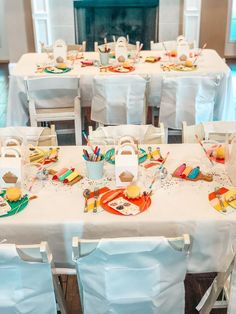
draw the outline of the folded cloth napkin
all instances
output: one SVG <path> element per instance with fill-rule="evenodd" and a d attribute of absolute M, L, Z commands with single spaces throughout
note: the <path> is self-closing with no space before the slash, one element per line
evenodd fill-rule
<path fill-rule="evenodd" d="M 21 139 L 27 144 L 31 144 L 37 147 L 39 139 L 44 129 L 43 127 L 6 127 L 4 128 L 0 128 L 0 137 L 17 137 Z"/>
<path fill-rule="evenodd" d="M 97 200 L 97 212 L 99 212 L 103 210 L 104 209 L 100 206 L 100 202 L 101 198 L 104 194 L 110 190 L 108 187 L 103 187 L 98 190 L 99 194 L 99 198 Z M 90 197 L 88 199 L 88 212 L 92 212 L 94 207 L 94 193 L 93 191 L 90 195 Z"/>

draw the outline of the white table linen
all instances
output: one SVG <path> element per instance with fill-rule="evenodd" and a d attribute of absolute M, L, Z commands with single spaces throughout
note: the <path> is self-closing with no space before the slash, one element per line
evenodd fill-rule
<path fill-rule="evenodd" d="M 83 212 L 84 206 L 84 199 L 82 193 L 85 186 L 81 188 L 82 182 L 70 187 L 65 186 L 60 183 L 56 184 L 51 182 L 47 183 L 45 188 L 40 191 L 37 199 L 31 201 L 24 211 L 10 217 L 0 218 L 0 239 L 6 238 L 9 242 L 25 244 L 36 243 L 44 240 L 48 241 L 57 265 L 72 265 L 71 240 L 74 235 L 85 238 L 93 238 L 135 236 L 156 236 L 175 237 L 187 233 L 191 235 L 192 245 L 188 268 L 188 272 L 204 272 L 221 270 L 225 256 L 231 252 L 231 243 L 236 237 L 236 211 L 228 215 L 219 214 L 208 202 L 208 194 L 213 191 L 215 187 L 224 184 L 219 176 L 215 176 L 215 182 L 192 182 L 173 179 L 157 190 L 152 199 L 152 204 L 148 210 L 136 216 L 117 216 L 104 211 L 97 214 Z M 170 155 L 166 163 L 167 168 L 170 174 L 183 162 L 187 162 L 192 165 L 200 165 L 202 170 L 210 165 L 202 151 L 200 145 L 194 144 L 173 144 L 171 145 L 160 145 L 163 156 L 169 151 Z M 82 147 L 61 147 L 59 155 L 59 161 L 53 168 L 58 169 L 72 166 L 84 173 L 84 162 L 82 158 Z M 114 166 L 106 164 L 106 172 L 111 172 Z M 220 170 L 224 169 L 223 165 L 219 165 Z"/>
<path fill-rule="evenodd" d="M 25 125 L 28 121 L 28 108 L 26 99 L 24 82 L 23 80 L 25 76 L 32 77 L 54 75 L 55 79 L 61 75 L 71 77 L 80 78 L 81 94 L 81 100 L 82 106 L 91 106 L 93 94 L 92 85 L 93 78 L 97 75 L 111 75 L 111 73 L 100 73 L 98 68 L 93 66 L 81 67 L 80 62 L 74 64 L 73 70 L 67 73 L 59 75 L 40 73 L 35 73 L 37 64 L 41 64 L 47 61 L 47 54 L 28 53 L 22 56 L 15 68 L 10 78 L 7 118 L 7 125 Z M 229 68 L 226 64 L 214 50 L 204 50 L 202 55 L 198 61 L 198 69 L 188 74 L 194 76 L 216 76 L 221 78 L 217 92 L 216 101 L 214 108 L 214 120 L 232 120 L 235 116 L 233 101 L 232 76 Z M 137 74 L 145 77 L 150 75 L 150 83 L 148 95 L 149 101 L 149 105 L 154 106 L 160 106 L 161 93 L 162 89 L 162 81 L 164 77 L 184 75 L 186 75 L 186 72 L 163 72 L 160 66 L 162 62 L 169 62 L 168 57 L 164 56 L 164 52 L 150 51 L 144 51 L 140 53 L 142 57 L 139 63 L 135 65 L 135 71 L 131 74 Z M 153 64 L 144 62 L 146 56 L 156 56 L 161 55 L 163 59 L 159 62 Z M 99 60 L 99 55 L 95 52 L 84 52 L 85 58 Z M 117 75 L 125 75 L 123 72 Z"/>

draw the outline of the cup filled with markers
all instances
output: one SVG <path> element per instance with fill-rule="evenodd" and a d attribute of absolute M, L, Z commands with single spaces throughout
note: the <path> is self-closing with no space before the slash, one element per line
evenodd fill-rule
<path fill-rule="evenodd" d="M 85 161 L 86 165 L 86 169 L 87 177 L 92 180 L 98 180 L 102 178 L 103 177 L 104 169 L 104 156 L 101 152 L 100 148 L 97 145 L 94 150 L 91 146 L 89 150 L 84 149 L 83 152 L 83 157 Z"/>

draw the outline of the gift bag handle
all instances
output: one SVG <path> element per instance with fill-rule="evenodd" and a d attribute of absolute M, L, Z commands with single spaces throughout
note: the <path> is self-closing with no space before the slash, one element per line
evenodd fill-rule
<path fill-rule="evenodd" d="M 17 158 L 21 157 L 20 156 L 20 154 L 18 150 L 14 148 L 4 148 L 3 152 L 2 153 L 2 157 L 8 157 L 5 155 L 9 154 L 12 155 Z"/>
<path fill-rule="evenodd" d="M 20 142 L 16 139 L 14 138 L 9 138 L 7 139 L 6 139 L 4 143 L 5 145 L 6 146 L 7 146 L 11 143 L 13 143 L 17 146 L 21 146 Z"/>
<path fill-rule="evenodd" d="M 130 143 L 125 143 L 118 147 L 117 151 L 117 155 L 123 155 L 121 154 L 125 151 L 126 152 L 130 152 L 132 153 L 128 155 L 135 155 L 136 153 L 135 154 L 136 149 L 134 144 Z"/>
<path fill-rule="evenodd" d="M 132 136 L 124 136 L 120 138 L 118 144 L 118 146 L 120 146 L 124 144 L 131 144 L 135 145 L 135 144 L 134 140 Z"/>

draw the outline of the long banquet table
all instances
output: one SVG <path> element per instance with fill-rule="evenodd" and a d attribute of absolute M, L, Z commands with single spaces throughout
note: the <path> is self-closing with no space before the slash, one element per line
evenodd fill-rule
<path fill-rule="evenodd" d="M 178 179 L 173 179 L 170 175 L 157 190 L 152 197 L 152 204 L 148 210 L 136 216 L 117 216 L 105 211 L 97 213 L 84 213 L 84 199 L 82 193 L 87 184 L 91 187 L 91 181 L 84 179 L 72 187 L 65 186 L 60 183 L 54 183 L 50 180 L 46 183 L 44 188 L 39 191 L 37 199 L 31 201 L 25 209 L 16 215 L 0 219 L 0 241 L 6 238 L 8 243 L 30 244 L 45 240 L 49 242 L 57 266 L 69 266 L 73 265 L 71 257 L 71 240 L 73 236 L 89 238 L 136 236 L 160 236 L 173 237 L 187 233 L 191 234 L 192 245 L 189 258 L 188 272 L 206 272 L 222 270 L 226 256 L 231 253 L 231 246 L 236 236 L 236 211 L 228 215 L 223 215 L 212 208 L 208 201 L 208 193 L 214 191 L 215 186 L 231 186 L 225 173 L 223 165 L 219 164 L 214 171 L 219 174 L 214 177 L 214 182 L 191 182 Z M 170 145 L 160 145 L 161 151 L 163 155 L 170 152 L 166 165 L 169 174 L 184 161 L 190 164 L 200 165 L 202 170 L 209 170 L 209 163 L 198 144 L 172 144 Z M 58 163 L 54 165 L 54 169 L 73 166 L 84 174 L 84 162 L 82 158 L 82 147 L 77 146 L 71 147 L 60 147 Z M 105 163 L 105 178 L 113 175 L 115 166 Z M 113 184 L 111 181 L 104 179 L 95 184 Z"/>
<path fill-rule="evenodd" d="M 139 63 L 135 64 L 135 71 L 131 73 L 150 77 L 150 86 L 148 90 L 149 105 L 154 106 L 159 106 L 161 100 L 162 82 L 164 77 L 171 76 L 196 76 L 203 75 L 207 77 L 217 76 L 220 82 L 217 91 L 214 109 L 214 120 L 233 120 L 235 115 L 233 101 L 232 79 L 231 70 L 215 51 L 207 49 L 203 51 L 202 56 L 199 57 L 197 70 L 192 72 L 163 72 L 160 66 L 162 62 L 168 62 L 169 58 L 163 52 L 155 51 L 142 51 Z M 80 60 L 76 61 L 71 71 L 60 75 L 41 73 L 36 73 L 36 68 L 37 64 L 43 63 L 47 62 L 47 54 L 29 53 L 22 56 L 16 66 L 10 78 L 8 103 L 7 114 L 7 126 L 26 125 L 29 118 L 27 101 L 25 91 L 24 78 L 28 77 L 55 76 L 55 80 L 60 76 L 80 78 L 81 100 L 82 106 L 90 106 L 93 94 L 92 87 L 93 78 L 97 75 L 110 75 L 113 73 L 100 73 L 98 67 L 93 66 L 81 67 Z M 162 61 L 153 64 L 144 62 L 146 56 L 162 56 Z M 99 60 L 99 55 L 95 52 L 86 52 L 83 59 Z M 122 73 L 117 75 L 126 75 Z"/>

